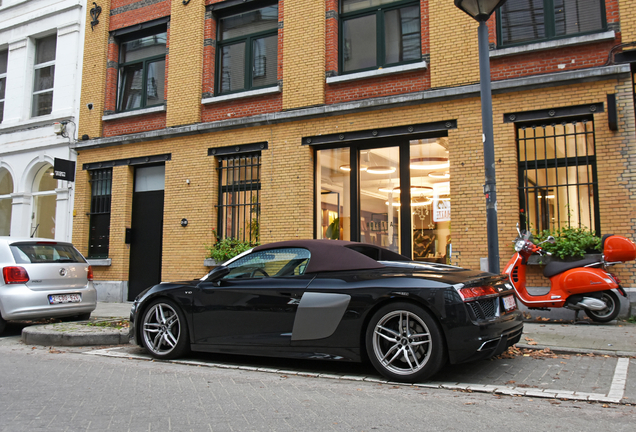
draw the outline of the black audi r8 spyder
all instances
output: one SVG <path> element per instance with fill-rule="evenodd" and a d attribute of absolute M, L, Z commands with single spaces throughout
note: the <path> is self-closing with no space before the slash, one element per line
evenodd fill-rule
<path fill-rule="evenodd" d="M 200 280 L 155 285 L 141 293 L 134 302 L 131 313 L 131 338 L 157 359 L 170 359 L 183 356 L 190 350 L 217 353 L 350 361 L 370 361 L 380 374 L 394 381 L 415 382 L 427 379 L 439 370 L 445 362 L 456 363 L 487 358 L 501 353 L 520 339 L 523 327 L 521 314 L 517 309 L 512 287 L 506 277 L 442 264 L 412 261 L 392 251 L 368 244 L 334 240 L 298 240 L 272 243 L 256 247 L 215 268 Z"/>

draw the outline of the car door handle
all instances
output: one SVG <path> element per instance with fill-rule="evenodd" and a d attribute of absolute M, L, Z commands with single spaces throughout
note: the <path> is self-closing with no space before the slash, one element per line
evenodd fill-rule
<path fill-rule="evenodd" d="M 284 292 L 279 293 L 283 296 L 288 296 L 294 298 L 300 298 L 301 296 L 300 294 L 294 293 Z"/>

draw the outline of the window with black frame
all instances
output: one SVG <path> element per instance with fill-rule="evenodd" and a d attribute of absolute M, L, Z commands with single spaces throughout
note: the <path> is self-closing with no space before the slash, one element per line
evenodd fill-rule
<path fill-rule="evenodd" d="M 217 157 L 219 165 L 218 169 L 219 175 L 219 193 L 218 218 L 219 228 L 218 235 L 222 238 L 231 238 L 257 244 L 260 240 L 260 192 L 261 186 L 260 179 L 261 157 L 260 152 L 222 156 Z"/>
<path fill-rule="evenodd" d="M 89 231 L 89 237 L 88 258 L 108 258 L 109 250 L 110 215 L 111 211 L 112 177 L 112 168 L 90 170 L 91 200 Z"/>
<path fill-rule="evenodd" d="M 406 0 L 340 0 L 340 70 L 344 73 L 373 69 L 421 60 L 421 34 L 420 5 L 419 1 Z"/>
<path fill-rule="evenodd" d="M 216 94 L 224 94 L 261 88 L 276 85 L 277 81 L 278 33 L 278 4 L 271 4 L 256 9 L 236 11 L 221 15 L 218 20 L 218 31 L 216 83 Z"/>
<path fill-rule="evenodd" d="M 600 233 L 600 224 L 598 214 L 598 187 L 596 167 L 594 125 L 592 118 L 573 121 L 563 121 L 559 123 L 517 125 L 517 137 L 519 164 L 520 220 L 523 229 L 530 228 L 536 232 L 566 228 L 586 228 Z"/>
<path fill-rule="evenodd" d="M 145 108 L 164 104 L 165 72 L 165 64 L 167 37 L 166 25 L 160 25 L 139 33 L 126 34 L 120 38 L 118 94 L 117 112 L 126 111 Z"/>
<path fill-rule="evenodd" d="M 604 0 L 509 0 L 497 11 L 498 35 L 498 46 L 504 46 L 543 41 L 602 31 L 606 29 L 605 7 Z"/>

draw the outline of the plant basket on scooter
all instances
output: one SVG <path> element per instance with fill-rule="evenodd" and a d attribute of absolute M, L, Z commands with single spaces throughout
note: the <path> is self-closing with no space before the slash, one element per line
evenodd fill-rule
<path fill-rule="evenodd" d="M 539 244 L 534 244 L 531 233 L 527 231 L 521 232 L 517 226 L 519 236 L 515 241 L 515 253 L 504 269 L 504 273 L 508 275 L 520 302 L 530 309 L 568 308 L 575 311 L 575 322 L 581 309 L 595 322 L 608 322 L 616 318 L 620 309 L 619 297 L 611 290 L 616 290 L 626 297 L 627 296 L 617 277 L 609 272 L 609 266 L 636 259 L 636 244 L 625 237 L 614 235 L 604 235 L 601 241 L 603 250 L 602 258 L 585 258 L 574 261 L 552 261 L 544 267 L 543 275 L 550 280 L 550 290 L 546 295 L 530 295 L 526 286 L 526 269 L 529 257 L 534 254 L 542 255 L 547 254 Z M 549 237 L 545 242 L 554 242 L 554 237 Z"/>

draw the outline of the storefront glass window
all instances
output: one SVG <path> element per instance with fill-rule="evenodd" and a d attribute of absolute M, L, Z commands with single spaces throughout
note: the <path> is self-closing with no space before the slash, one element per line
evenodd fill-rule
<path fill-rule="evenodd" d="M 351 240 L 350 229 L 350 220 L 351 216 L 350 203 L 350 148 L 340 148 L 339 149 L 321 150 L 316 152 L 317 162 L 317 191 L 319 195 L 316 200 L 320 204 L 319 213 L 317 217 L 317 238 L 321 238 L 347 240 Z"/>
<path fill-rule="evenodd" d="M 361 170 L 360 177 L 360 242 L 372 244 L 390 249 L 396 252 L 400 252 L 399 241 L 399 214 L 401 207 L 400 196 L 399 147 L 385 147 L 360 151 Z"/>
<path fill-rule="evenodd" d="M 450 234 L 451 220 L 450 183 L 448 148 L 448 138 L 414 140 L 410 142 L 410 166 L 413 257 L 414 260 L 450 263 L 451 245 L 451 238 Z"/>

